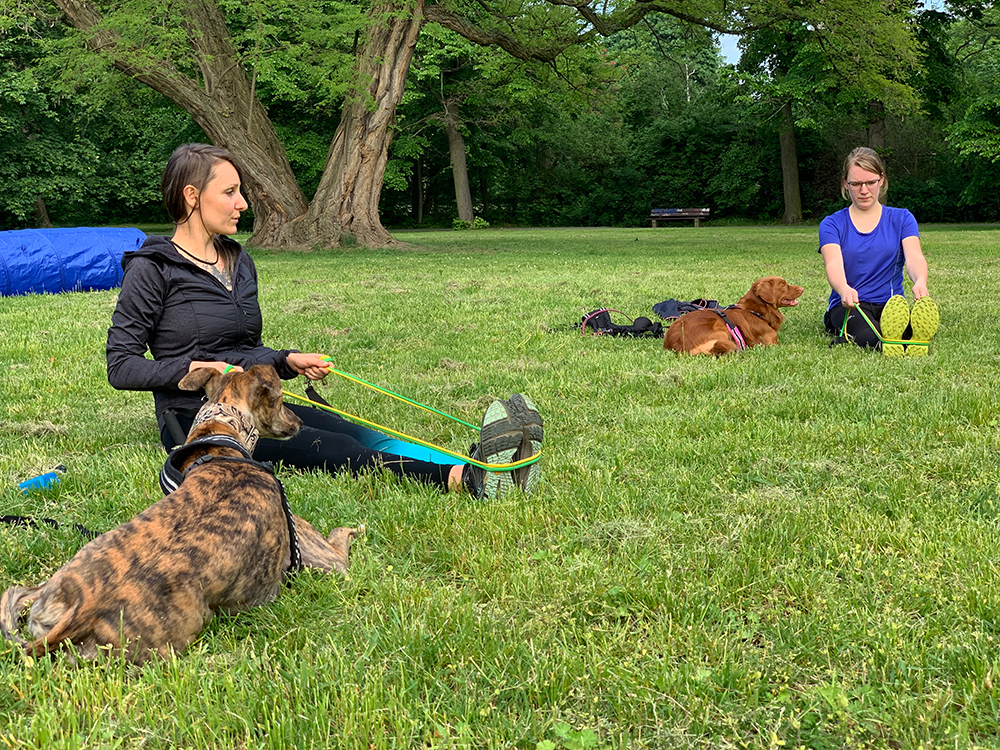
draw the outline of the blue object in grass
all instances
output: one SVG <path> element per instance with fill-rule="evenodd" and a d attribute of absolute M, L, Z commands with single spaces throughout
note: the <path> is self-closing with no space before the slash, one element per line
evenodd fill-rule
<path fill-rule="evenodd" d="M 59 464 L 54 470 L 34 477 L 21 482 L 18 486 L 22 493 L 27 494 L 33 491 L 37 491 L 47 489 L 59 483 L 59 473 L 65 471 L 65 467 Z"/>

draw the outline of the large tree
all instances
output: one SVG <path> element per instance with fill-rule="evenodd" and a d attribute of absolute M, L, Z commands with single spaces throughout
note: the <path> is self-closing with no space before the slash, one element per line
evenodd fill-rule
<path fill-rule="evenodd" d="M 780 147 L 784 204 L 782 223 L 795 224 L 803 219 L 795 132 L 797 110 L 808 112 L 822 102 L 865 114 L 870 140 L 884 144 L 884 132 L 878 128 L 888 106 L 894 112 L 913 111 L 917 101 L 916 93 L 905 81 L 916 62 L 916 45 L 905 9 L 886 4 L 855 16 L 828 17 L 821 22 L 783 21 L 745 36 L 741 41 L 743 52 L 739 67 L 747 73 L 748 100 L 776 121 Z M 844 44 L 850 39 L 861 40 L 855 44 Z"/>
<path fill-rule="evenodd" d="M 904 22 L 880 0 L 827 0 L 817 5 L 781 0 L 766 4 L 712 0 L 695 6 L 684 0 L 630 0 L 612 5 L 594 0 L 549 0 L 527 4 L 512 1 L 490 4 L 474 0 L 372 0 L 361 25 L 351 19 L 351 6 L 329 0 L 255 0 L 241 4 L 226 0 L 179 0 L 175 5 L 147 0 L 102 1 L 54 0 L 91 49 L 120 70 L 154 88 L 189 113 L 215 143 L 230 149 L 247 167 L 247 187 L 255 218 L 253 242 L 271 246 L 336 245 L 348 234 L 361 244 L 375 246 L 393 241 L 379 221 L 378 208 L 393 120 L 421 25 L 436 22 L 480 45 L 496 45 L 519 59 L 551 62 L 569 47 L 631 27 L 655 11 L 719 32 L 743 34 L 780 22 L 794 21 L 812 24 L 847 63 L 865 69 L 872 48 L 883 48 Z M 312 46 L 328 52 L 339 52 L 350 38 L 353 58 L 348 77 L 342 61 L 329 69 L 347 82 L 340 118 L 315 195 L 309 201 L 296 181 L 283 145 L 257 91 L 269 57 Z M 876 16 L 885 22 L 867 24 L 863 20 Z"/>

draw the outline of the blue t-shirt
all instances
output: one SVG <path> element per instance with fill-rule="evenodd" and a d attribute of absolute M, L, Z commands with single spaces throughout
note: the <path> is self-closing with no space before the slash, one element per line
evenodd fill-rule
<path fill-rule="evenodd" d="M 859 300 L 883 305 L 892 295 L 904 295 L 903 279 L 904 259 L 902 240 L 909 237 L 919 237 L 917 222 L 909 210 L 883 206 L 879 223 L 873 231 L 866 234 L 858 231 L 851 220 L 848 207 L 824 218 L 819 229 L 819 245 L 836 244 L 841 247 L 847 283 L 858 292 Z M 841 296 L 831 289 L 828 310 L 841 304 Z"/>

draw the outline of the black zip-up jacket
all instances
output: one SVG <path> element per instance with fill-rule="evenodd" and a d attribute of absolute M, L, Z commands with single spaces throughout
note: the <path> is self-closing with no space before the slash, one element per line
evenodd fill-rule
<path fill-rule="evenodd" d="M 163 429 L 163 413 L 167 408 L 191 413 L 201 407 L 203 393 L 182 391 L 176 385 L 187 374 L 191 361 L 222 361 L 248 368 L 254 364 L 272 364 L 284 380 L 297 376 L 287 364 L 288 349 L 277 351 L 262 345 L 262 318 L 258 300 L 257 272 L 251 258 L 238 243 L 224 236 L 216 240 L 233 258 L 231 292 L 214 276 L 183 257 L 166 237 L 149 236 L 139 249 L 125 253 L 122 262 L 125 273 L 106 343 L 108 380 L 115 389 L 153 391 L 158 426 Z M 154 359 L 145 357 L 147 349 Z"/>

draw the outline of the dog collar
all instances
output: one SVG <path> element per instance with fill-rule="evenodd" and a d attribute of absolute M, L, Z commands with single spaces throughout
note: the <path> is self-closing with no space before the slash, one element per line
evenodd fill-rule
<path fill-rule="evenodd" d="M 193 421 L 190 432 L 203 422 L 216 421 L 230 426 L 240 435 L 247 451 L 252 454 L 258 440 L 259 433 L 252 420 L 250 415 L 230 404 L 210 401 L 201 407 Z"/>
<path fill-rule="evenodd" d="M 180 467 L 190 453 L 197 448 L 212 447 L 222 447 L 239 451 L 243 458 L 252 460 L 252 455 L 243 444 L 233 438 L 223 435 L 210 435 L 178 446 L 170 452 L 160 472 L 159 479 L 161 488 L 166 495 L 174 491 L 180 486 L 187 471 L 181 472 Z"/>

